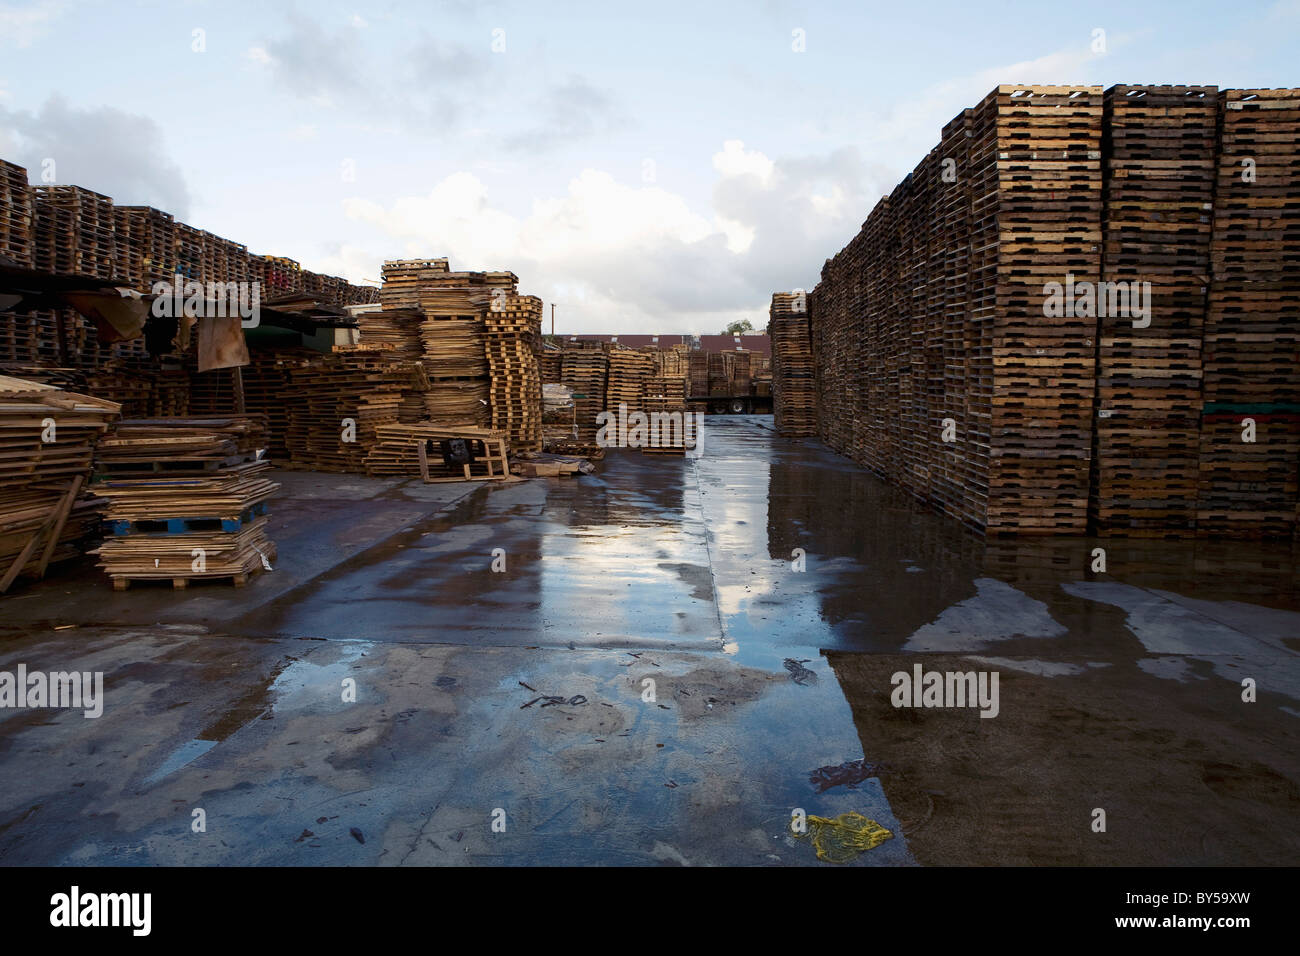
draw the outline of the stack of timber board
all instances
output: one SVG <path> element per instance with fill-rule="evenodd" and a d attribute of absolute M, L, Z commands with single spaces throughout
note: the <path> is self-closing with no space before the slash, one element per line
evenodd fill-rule
<path fill-rule="evenodd" d="M 598 430 L 597 417 L 606 407 L 606 385 L 609 362 L 608 354 L 605 350 L 596 348 L 577 348 L 565 350 L 562 371 L 562 384 L 569 388 L 573 395 L 575 424 L 578 440 L 587 443 L 594 442 Z"/>
<path fill-rule="evenodd" d="M 270 464 L 261 459 L 266 425 L 255 417 L 124 420 L 97 448 L 93 494 L 108 501 L 105 519 L 106 540 L 95 553 L 116 590 L 126 590 L 132 581 L 169 580 L 177 590 L 195 578 L 229 579 L 236 587 L 243 586 L 252 572 L 268 567 L 276 549 L 266 535 L 266 503 L 280 486 L 264 477 Z"/>
<path fill-rule="evenodd" d="M 466 426 L 450 426 L 427 423 L 379 425 L 376 429 L 376 442 L 365 458 L 366 472 L 371 477 L 419 475 L 429 483 L 472 480 L 502 480 L 509 476 L 508 437 L 504 431 Z M 457 441 L 464 442 L 473 459 L 458 465 L 447 463 L 441 449 L 443 441 Z"/>
<path fill-rule="evenodd" d="M 0 594 L 8 590 L 21 573 L 42 577 L 49 564 L 80 555 L 81 543 L 97 529 L 100 503 L 82 495 L 91 468 L 96 442 L 118 415 L 119 407 L 114 403 L 19 378 L 0 376 Z"/>
<path fill-rule="evenodd" d="M 606 390 L 606 409 L 618 414 L 620 405 L 625 405 L 628 413 L 643 409 L 646 381 L 654 371 L 654 358 L 652 354 L 639 350 L 616 348 L 608 352 L 608 370 Z"/>
<path fill-rule="evenodd" d="M 808 314 L 803 293 L 774 293 L 770 308 L 769 336 L 772 350 L 772 386 L 775 427 L 781 434 L 794 437 L 813 435 L 816 431 L 813 361 L 809 343 Z"/>
<path fill-rule="evenodd" d="M 542 412 L 541 379 L 535 352 L 540 336 L 543 305 L 539 297 L 510 294 L 493 298 L 484 318 L 484 345 L 491 382 L 491 428 L 505 433 L 512 451 L 539 451 L 542 443 Z"/>
<path fill-rule="evenodd" d="M 1220 95 L 1221 134 L 1211 256 L 1213 272 L 1203 342 L 1203 394 L 1197 512 L 1198 530 L 1209 535 L 1286 536 L 1296 533 L 1300 454 L 1300 89 L 1224 90 Z M 1254 435 L 1250 437 L 1247 419 L 1254 421 Z"/>
<path fill-rule="evenodd" d="M 1185 534 L 1195 528 L 1198 475 L 1202 339 L 1210 263 L 1211 213 L 1214 203 L 1218 99 L 1216 87 L 1115 86 L 1105 91 L 1105 201 L 1102 281 L 1110 284 L 1098 298 L 1097 405 L 1089 518 L 1095 530 L 1104 534 L 1148 537 Z"/>

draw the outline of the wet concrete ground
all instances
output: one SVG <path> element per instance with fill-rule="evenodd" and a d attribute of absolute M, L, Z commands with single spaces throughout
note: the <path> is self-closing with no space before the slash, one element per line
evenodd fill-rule
<path fill-rule="evenodd" d="M 239 590 L 219 585 L 113 591 L 90 562 L 0 599 L 0 669 L 103 671 L 107 693 L 103 717 L 85 720 L 79 711 L 0 709 L 0 864 L 819 864 L 809 843 L 787 833 L 793 809 L 825 817 L 856 810 L 894 835 L 855 864 L 1292 864 L 1300 851 L 1300 598 L 1291 548 L 1199 542 L 983 542 L 820 446 L 775 437 L 769 417 L 709 418 L 704 457 L 692 461 L 614 451 L 593 477 L 447 486 L 287 472 L 271 518 L 277 569 Z M 998 716 L 984 720 L 976 708 L 894 708 L 892 674 L 928 670 L 998 672 Z M 1094 547 L 1106 548 L 1106 573 L 1091 572 Z M 1242 701 L 1242 679 L 1257 681 L 1257 700 Z M 857 760 L 858 772 L 816 773 Z M 204 810 L 206 831 L 193 832 L 194 810 Z M 1093 831 L 1096 809 L 1105 810 L 1106 832 Z"/>

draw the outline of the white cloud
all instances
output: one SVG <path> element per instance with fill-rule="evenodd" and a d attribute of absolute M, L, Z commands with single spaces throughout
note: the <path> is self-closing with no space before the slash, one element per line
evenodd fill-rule
<path fill-rule="evenodd" d="M 259 46 L 249 47 L 245 54 L 245 58 L 255 63 L 266 65 L 270 65 L 273 61 L 271 56 L 265 48 Z"/>
<path fill-rule="evenodd" d="M 24 6 L 9 4 L 0 4 L 0 41 L 8 41 L 18 47 L 27 47 L 44 34 L 50 23 L 62 13 L 65 5 L 61 0 L 39 0 L 36 3 Z"/>
<path fill-rule="evenodd" d="M 368 27 L 368 22 L 363 17 L 358 14 L 354 14 L 350 19 L 350 23 L 354 28 L 361 29 Z"/>
<path fill-rule="evenodd" d="M 344 213 L 393 239 L 382 255 L 354 250 L 333 260 L 348 278 L 375 275 L 382 258 L 449 256 L 455 269 L 510 269 L 520 276 L 522 290 L 561 303 L 562 331 L 613 331 L 713 332 L 742 317 L 763 328 L 771 291 L 798 286 L 811 287 L 822 259 L 848 240 L 868 205 L 861 184 L 862 163 L 851 150 L 820 157 L 774 160 L 738 141 L 729 141 L 711 158 L 716 177 L 711 209 L 697 210 L 683 197 L 656 185 L 622 183 L 606 171 L 585 169 L 573 178 L 562 195 L 535 199 L 526 210 L 509 211 L 493 200 L 488 184 L 471 172 L 458 172 L 437 183 L 427 195 L 401 198 L 385 206 L 359 197 L 344 201 Z"/>

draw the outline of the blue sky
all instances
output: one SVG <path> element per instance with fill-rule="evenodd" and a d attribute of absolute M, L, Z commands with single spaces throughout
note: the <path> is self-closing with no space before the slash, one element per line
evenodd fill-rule
<path fill-rule="evenodd" d="M 58 179 L 105 192 L 121 203 L 150 203 L 259 252 L 290 256 L 315 270 L 374 280 L 385 258 L 449 256 L 454 268 L 514 270 L 526 291 L 557 303 L 557 332 L 711 332 L 740 317 L 762 327 L 771 290 L 814 286 L 823 261 L 849 241 L 874 204 L 937 142 L 942 124 L 1000 82 L 1208 84 L 1269 87 L 1300 85 L 1300 0 L 1265 3 L 530 3 L 22 2 L 0 2 L 0 157 L 27 165 L 36 180 L 43 159 L 53 158 Z"/>

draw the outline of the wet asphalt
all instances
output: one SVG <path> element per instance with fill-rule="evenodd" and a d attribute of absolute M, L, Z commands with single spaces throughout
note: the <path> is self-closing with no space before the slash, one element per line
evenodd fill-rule
<path fill-rule="evenodd" d="M 107 698 L 99 719 L 68 710 L 0 709 L 0 864 L 489 864 L 838 865 L 819 861 L 810 841 L 790 834 L 791 815 L 863 814 L 891 835 L 847 864 L 1291 864 L 1300 850 L 1300 612 L 1295 551 L 1287 544 L 1067 539 L 986 542 L 812 441 L 775 436 L 769 416 L 710 417 L 701 457 L 682 459 L 613 450 L 592 477 L 450 485 L 282 471 L 269 530 L 279 549 L 275 568 L 240 590 L 221 584 L 114 592 L 89 558 L 0 599 L 0 669 L 103 671 Z M 998 674 L 998 714 L 989 720 L 973 707 L 894 707 L 894 674 L 928 671 Z"/>

